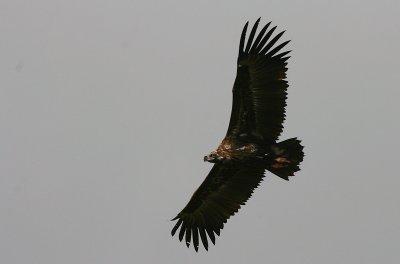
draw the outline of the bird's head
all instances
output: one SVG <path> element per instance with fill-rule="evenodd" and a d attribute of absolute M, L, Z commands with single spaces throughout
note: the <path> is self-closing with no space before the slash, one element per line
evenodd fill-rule
<path fill-rule="evenodd" d="M 217 163 L 224 160 L 224 158 L 218 155 L 216 151 L 214 151 L 210 152 L 207 156 L 204 156 L 204 161 L 206 162 Z"/>

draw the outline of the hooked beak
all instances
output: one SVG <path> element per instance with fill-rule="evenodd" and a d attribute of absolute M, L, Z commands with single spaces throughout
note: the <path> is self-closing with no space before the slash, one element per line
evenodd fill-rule
<path fill-rule="evenodd" d="M 221 157 L 216 157 L 204 156 L 203 161 L 204 159 L 204 162 L 216 163 L 223 160 Z"/>

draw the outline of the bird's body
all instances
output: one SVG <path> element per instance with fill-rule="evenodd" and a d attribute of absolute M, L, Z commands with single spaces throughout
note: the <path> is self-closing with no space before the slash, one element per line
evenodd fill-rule
<path fill-rule="evenodd" d="M 184 238 L 188 247 L 193 240 L 194 249 L 198 250 L 199 236 L 206 250 L 208 247 L 208 238 L 215 244 L 215 234 L 219 235 L 228 218 L 236 212 L 250 197 L 253 191 L 263 179 L 265 169 L 286 180 L 297 171 L 304 155 L 300 141 L 294 138 L 279 142 L 277 140 L 283 128 L 287 93 L 286 68 L 288 51 L 277 54 L 289 41 L 284 42 L 272 48 L 283 34 L 283 31 L 270 40 L 276 26 L 267 32 L 270 22 L 265 26 L 254 40 L 259 21 L 259 18 L 251 30 L 246 46 L 245 41 L 248 22 L 244 28 L 240 40 L 236 79 L 232 90 L 233 98 L 231 117 L 227 133 L 218 148 L 204 157 L 204 161 L 215 163 L 209 174 L 194 194 L 186 206 L 173 220 L 178 220 L 172 231 L 173 236 L 180 226 L 179 235 L 179 240 Z"/>
<path fill-rule="evenodd" d="M 257 144 L 245 142 L 238 139 L 234 137 L 226 136 L 216 150 L 212 151 L 211 153 L 204 157 L 204 161 L 216 163 L 216 162 L 243 161 L 256 157 L 260 152 L 260 148 Z"/>

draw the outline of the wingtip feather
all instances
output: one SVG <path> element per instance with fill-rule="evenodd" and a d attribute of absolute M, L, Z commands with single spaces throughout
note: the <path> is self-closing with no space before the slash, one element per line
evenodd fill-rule
<path fill-rule="evenodd" d="M 246 34 L 249 22 L 248 20 L 245 24 L 245 26 L 243 28 L 241 35 L 239 47 L 239 54 L 242 54 L 244 51 L 244 47 Z"/>
<path fill-rule="evenodd" d="M 256 32 L 261 18 L 259 18 L 254 24 L 251 31 L 248 39 L 247 42 L 246 48 L 244 52 L 246 54 L 248 54 L 253 42 L 254 37 Z"/>
<path fill-rule="evenodd" d="M 182 219 L 180 219 L 175 225 L 172 230 L 171 233 L 172 236 L 174 236 L 177 230 L 181 224 L 182 223 Z"/>

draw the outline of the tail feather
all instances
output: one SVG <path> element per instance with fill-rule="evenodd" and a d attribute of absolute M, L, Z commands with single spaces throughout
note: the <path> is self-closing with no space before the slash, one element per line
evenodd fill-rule
<path fill-rule="evenodd" d="M 269 160 L 270 164 L 269 165 L 268 170 L 282 179 L 289 180 L 289 176 L 294 176 L 294 173 L 300 170 L 299 166 L 302 161 L 304 156 L 303 147 L 300 143 L 301 141 L 296 138 L 292 138 L 272 145 L 271 150 L 271 155 Z"/>

